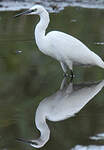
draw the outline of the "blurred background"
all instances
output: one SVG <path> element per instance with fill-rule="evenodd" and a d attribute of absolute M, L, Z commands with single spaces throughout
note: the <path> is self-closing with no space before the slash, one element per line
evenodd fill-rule
<path fill-rule="evenodd" d="M 29 8 L 35 4 L 40 4 L 44 6 L 49 10 L 47 11 L 54 12 L 55 12 L 55 13 L 60 11 L 64 9 L 66 7 L 71 6 L 78 7 L 91 8 L 104 9 L 104 0 L 0 0 L 0 10 L 16 10 Z"/>

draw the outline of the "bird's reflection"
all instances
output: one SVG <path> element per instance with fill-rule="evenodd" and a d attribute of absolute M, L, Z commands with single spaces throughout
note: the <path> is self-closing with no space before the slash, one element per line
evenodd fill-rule
<path fill-rule="evenodd" d="M 60 121 L 68 118 L 74 115 L 82 109 L 103 87 L 104 85 L 104 79 L 103 81 L 84 84 L 73 84 L 73 82 L 67 83 L 66 78 L 64 78 L 62 82 L 59 90 L 55 93 L 48 97 L 47 97 L 41 101 L 36 111 L 35 120 L 36 126 L 37 128 L 40 132 L 40 136 L 38 139 L 34 140 L 30 140 L 18 139 L 19 141 L 24 142 L 31 145 L 32 146 L 38 148 L 42 147 L 46 144 L 49 139 L 50 135 L 50 130 L 46 121 L 47 119 L 51 121 Z"/>

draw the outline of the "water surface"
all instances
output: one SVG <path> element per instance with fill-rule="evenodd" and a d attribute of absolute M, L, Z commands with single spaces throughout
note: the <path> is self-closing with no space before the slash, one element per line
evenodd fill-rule
<path fill-rule="evenodd" d="M 17 19 L 12 19 L 12 16 L 18 12 L 0 12 L 0 79 L 0 137 L 1 141 L 0 148 L 1 150 L 8 149 L 6 150 L 31 149 L 36 149 L 22 143 L 18 143 L 14 138 L 19 137 L 26 139 L 35 139 L 39 136 L 39 132 L 37 131 L 35 123 L 34 124 L 35 113 L 40 102 L 45 98 L 53 94 L 58 91 L 60 86 L 63 79 L 63 72 L 58 62 L 43 54 L 39 51 L 34 41 L 34 27 L 38 21 L 38 17 L 31 16 L 27 16 L 21 17 Z M 82 146 L 97 145 L 97 147 L 104 145 L 104 140 L 91 140 L 90 136 L 91 137 L 95 136 L 99 133 L 104 133 L 104 93 L 102 88 L 96 96 L 92 98 L 90 102 L 86 105 L 73 117 L 67 119 L 63 121 L 54 122 L 50 121 L 47 122 L 50 128 L 51 134 L 50 139 L 42 149 L 55 149 L 59 148 L 60 150 L 67 149 L 73 149 L 80 145 L 80 150 Z M 104 20 L 103 18 L 104 14 L 103 10 L 76 8 L 68 7 L 59 13 L 55 14 L 55 13 L 50 14 L 51 22 L 47 30 L 48 33 L 51 30 L 58 30 L 69 33 L 84 42 L 89 48 L 100 56 L 104 61 L 104 45 L 102 44 L 104 41 Z M 75 67 L 74 70 L 76 77 L 72 83 L 78 84 L 83 83 L 95 82 L 103 80 L 104 76 L 104 70 L 97 67 L 87 68 Z"/>

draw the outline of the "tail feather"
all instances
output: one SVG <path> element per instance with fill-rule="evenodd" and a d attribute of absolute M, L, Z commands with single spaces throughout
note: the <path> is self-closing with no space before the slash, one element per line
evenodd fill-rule
<path fill-rule="evenodd" d="M 104 62 L 101 60 L 97 65 L 102 68 L 104 69 Z"/>
<path fill-rule="evenodd" d="M 98 66 L 104 69 L 104 61 L 97 55 L 96 59 L 94 60 L 97 62 L 95 62 L 97 66 Z"/>

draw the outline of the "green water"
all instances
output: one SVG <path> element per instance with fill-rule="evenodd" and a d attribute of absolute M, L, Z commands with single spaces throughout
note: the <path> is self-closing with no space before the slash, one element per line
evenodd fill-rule
<path fill-rule="evenodd" d="M 46 97 L 51 95 L 56 92 L 59 88 L 63 77 L 63 72 L 58 62 L 40 52 L 37 47 L 34 40 L 34 24 L 36 25 L 38 21 L 38 17 L 30 16 L 26 16 L 15 19 L 11 17 L 18 12 L 0 12 L 0 150 L 5 150 L 3 149 L 12 150 L 27 150 L 36 149 L 22 143 L 18 143 L 15 139 L 17 137 L 21 137 L 27 139 L 34 139 L 40 134 L 37 130 L 34 122 L 35 114 L 37 108 L 40 102 Z M 104 132 L 104 94 L 103 90 L 91 100 L 76 116 L 60 122 L 48 122 L 50 128 L 51 134 L 50 140 L 47 143 L 42 149 L 49 150 L 58 149 L 62 150 L 66 149 L 70 149 L 78 144 L 83 145 L 100 145 L 104 144 L 104 141 L 93 141 L 89 140 L 89 137 Z M 57 14 L 50 14 L 51 21 L 49 26 L 47 32 L 51 30 L 59 30 L 70 34 L 74 36 L 84 42 L 90 49 L 98 54 L 104 61 L 104 45 L 97 45 L 96 42 L 104 42 L 104 20 L 103 18 L 104 14 L 103 10 L 75 8 L 69 7 Z M 103 80 L 104 76 L 104 70 L 97 67 L 88 68 L 74 67 L 74 73 L 76 77 L 73 82 L 78 84 L 79 83 L 98 81 Z"/>

